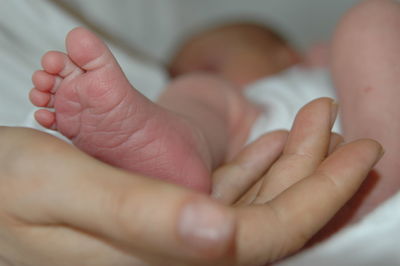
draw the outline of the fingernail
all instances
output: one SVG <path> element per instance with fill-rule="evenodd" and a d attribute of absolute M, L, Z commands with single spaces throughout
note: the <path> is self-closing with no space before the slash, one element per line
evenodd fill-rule
<path fill-rule="evenodd" d="M 337 118 L 338 114 L 339 104 L 334 100 L 332 101 L 331 112 L 331 127 L 333 127 Z"/>
<path fill-rule="evenodd" d="M 235 225 L 233 214 L 221 206 L 220 206 L 199 200 L 199 201 L 192 202 L 183 208 L 178 227 L 179 234 L 184 243 L 197 252 L 206 253 L 210 256 L 224 254 L 231 244 L 234 235 Z"/>
<path fill-rule="evenodd" d="M 384 156 L 386 152 L 384 148 L 381 146 L 380 155 L 379 156 L 379 160 Z"/>

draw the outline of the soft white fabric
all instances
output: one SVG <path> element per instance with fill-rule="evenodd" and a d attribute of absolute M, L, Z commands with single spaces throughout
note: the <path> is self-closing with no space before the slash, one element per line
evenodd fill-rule
<path fill-rule="evenodd" d="M 324 40 L 329 39 L 338 20 L 345 11 L 361 0 L 336 0 L 332 1 L 310 0 L 189 0 L 120 0 L 116 1 L 106 0 L 57 0 L 82 10 L 86 19 L 122 40 L 129 45 L 133 45 L 142 51 L 160 60 L 165 61 L 174 49 L 177 42 L 184 36 L 211 24 L 240 19 L 250 18 L 275 27 L 299 48 L 307 48 L 317 40 Z"/>
<path fill-rule="evenodd" d="M 33 71 L 40 68 L 40 58 L 47 50 L 65 50 L 64 41 L 67 32 L 73 28 L 83 24 L 69 16 L 51 2 L 44 0 L 21 0 L 13 1 L 1 1 L 0 18 L 0 104 L 0 124 L 12 126 L 35 126 L 31 115 L 34 109 L 27 99 L 28 92 L 32 88 L 31 77 Z M 160 93 L 166 82 L 166 74 L 161 66 L 134 59 L 110 43 L 112 50 L 125 72 L 129 80 L 146 96 L 153 99 Z"/>
<path fill-rule="evenodd" d="M 264 133 L 279 129 L 290 129 L 296 114 L 303 105 L 317 98 L 324 97 L 329 97 L 335 99 L 336 97 L 329 75 L 326 69 L 311 69 L 300 66 L 296 66 L 276 76 L 260 80 L 249 86 L 245 91 L 248 98 L 259 105 L 262 108 L 263 112 L 254 125 L 250 137 L 250 142 L 256 139 Z M 334 127 L 334 131 L 340 132 L 339 118 Z"/>
<path fill-rule="evenodd" d="M 13 126 L 34 125 L 32 117 L 33 109 L 27 99 L 27 94 L 32 85 L 30 79 L 32 72 L 39 67 L 39 59 L 44 52 L 50 49 L 64 49 L 63 45 L 65 34 L 73 27 L 82 23 L 70 17 L 62 10 L 45 0 L 1 0 L 0 20 L 0 124 Z M 280 264 L 283 265 L 355 265 L 365 266 L 386 265 L 400 265 L 400 254 L 397 241 L 400 237 L 400 194 L 379 208 L 362 222 L 344 231 L 326 243 Z M 263 99 L 262 103 L 266 109 L 266 113 L 257 123 L 255 131 L 263 132 L 277 128 L 288 128 L 296 111 L 306 102 L 316 97 L 327 96 L 334 96 L 332 90 L 327 87 L 327 76 L 323 73 L 305 73 L 298 69 L 293 69 L 278 77 L 258 82 L 252 85 L 248 91 L 248 96 L 255 100 Z M 153 99 L 159 94 L 166 82 L 165 74 L 159 66 L 135 60 L 116 47 L 112 48 L 131 82 L 146 95 Z M 160 8 L 157 14 L 164 14 Z M 150 0 L 139 0 L 146 3 Z"/>
<path fill-rule="evenodd" d="M 310 250 L 300 254 L 279 264 L 279 266 L 308 266 L 312 265 L 335 266 L 395 266 L 400 265 L 399 238 L 400 238 L 400 193 L 392 198 L 368 216 L 360 223 L 346 229 L 336 235 L 330 240 Z"/>

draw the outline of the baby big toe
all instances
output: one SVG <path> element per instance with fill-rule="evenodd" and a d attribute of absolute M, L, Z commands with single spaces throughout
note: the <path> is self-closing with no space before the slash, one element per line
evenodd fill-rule
<path fill-rule="evenodd" d="M 110 64 L 115 66 L 119 66 L 106 44 L 93 33 L 88 30 L 84 28 L 79 27 L 72 30 L 68 35 L 66 39 L 66 45 L 68 54 L 73 61 L 81 68 L 87 71 L 95 70 Z"/>

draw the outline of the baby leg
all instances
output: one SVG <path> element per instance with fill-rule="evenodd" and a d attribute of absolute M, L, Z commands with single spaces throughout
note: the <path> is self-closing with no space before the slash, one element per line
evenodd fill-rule
<path fill-rule="evenodd" d="M 239 91 L 235 87 L 232 83 L 214 74 L 196 73 L 185 75 L 175 79 L 168 87 L 157 103 L 161 106 L 188 119 L 195 127 L 200 128 L 206 140 L 212 156 L 212 168 L 231 158 L 242 149 L 247 140 L 251 128 L 259 113 L 258 108 L 254 105 Z"/>
<path fill-rule="evenodd" d="M 348 141 L 358 138 L 371 138 L 380 142 L 386 151 L 384 158 L 376 167 L 375 172 L 347 208 L 347 215 L 352 215 L 352 220 L 356 220 L 372 210 L 379 204 L 400 190 L 400 52 L 400 4 L 389 0 L 370 0 L 363 2 L 351 10 L 343 19 L 339 26 L 335 36 L 333 45 L 332 68 L 334 82 L 338 91 L 341 107 L 345 137 Z"/>

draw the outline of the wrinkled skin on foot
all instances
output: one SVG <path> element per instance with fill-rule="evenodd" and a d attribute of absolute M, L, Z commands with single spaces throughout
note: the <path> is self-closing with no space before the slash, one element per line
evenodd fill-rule
<path fill-rule="evenodd" d="M 79 148 L 91 155 L 115 166 L 128 170 L 169 181 L 203 192 L 210 192 L 211 159 L 206 142 L 201 132 L 184 118 L 166 110 L 151 102 L 142 95 L 129 83 L 115 59 L 105 44 L 92 33 L 82 28 L 76 28 L 70 32 L 66 39 L 67 53 L 52 51 L 44 55 L 42 59 L 43 70 L 36 71 L 33 76 L 34 89 L 30 92 L 30 100 L 37 106 L 46 108 L 38 111 L 35 116 L 37 121 L 45 127 L 57 130 L 70 139 Z"/>

